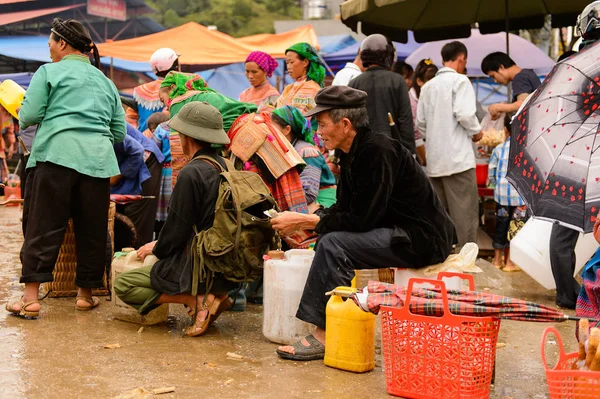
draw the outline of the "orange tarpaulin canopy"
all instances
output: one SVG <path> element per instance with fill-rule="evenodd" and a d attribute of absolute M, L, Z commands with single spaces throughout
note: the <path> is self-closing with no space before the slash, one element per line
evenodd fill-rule
<path fill-rule="evenodd" d="M 141 37 L 101 44 L 97 44 L 101 56 L 131 61 L 148 62 L 153 52 L 160 48 L 167 47 L 171 48 L 181 55 L 179 64 L 186 65 L 219 65 L 244 62 L 250 52 L 256 50 L 265 51 L 275 57 L 283 58 L 285 49 L 302 40 L 318 47 L 318 40 L 313 28 L 309 25 L 280 34 L 267 34 L 250 36 L 238 39 L 221 32 L 211 30 L 195 22 L 190 22 L 178 27 Z"/>
<path fill-rule="evenodd" d="M 317 34 L 311 25 L 305 25 L 289 31 L 278 34 L 261 34 L 239 38 L 237 40 L 256 50 L 259 50 L 270 54 L 277 57 L 283 57 L 286 49 L 292 45 L 299 42 L 306 42 L 312 45 L 319 50 L 319 46 Z"/>
<path fill-rule="evenodd" d="M 243 62 L 251 49 L 245 45 L 236 41 L 233 37 L 217 31 L 213 31 L 195 22 L 190 22 L 178 27 L 160 32 L 140 37 L 101 44 L 97 44 L 101 56 L 111 57 L 130 61 L 149 62 L 151 56 L 157 49 L 165 47 L 171 48 L 181 55 L 179 63 L 188 65 L 215 64 L 222 64 Z"/>

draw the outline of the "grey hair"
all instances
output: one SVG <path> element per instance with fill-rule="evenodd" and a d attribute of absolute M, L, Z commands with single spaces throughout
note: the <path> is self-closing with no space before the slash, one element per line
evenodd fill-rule
<path fill-rule="evenodd" d="M 367 110 L 364 106 L 359 108 L 343 108 L 331 109 L 329 112 L 329 116 L 333 123 L 337 123 L 346 117 L 350 121 L 355 130 L 359 130 L 357 129 L 368 127 L 368 115 Z"/>

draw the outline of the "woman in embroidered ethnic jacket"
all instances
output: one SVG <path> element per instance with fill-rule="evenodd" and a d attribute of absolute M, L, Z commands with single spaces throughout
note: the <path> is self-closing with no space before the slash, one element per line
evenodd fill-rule
<path fill-rule="evenodd" d="M 141 132 L 145 132 L 148 127 L 147 122 L 149 117 L 154 113 L 163 110 L 164 106 L 159 97 L 159 89 L 163 79 L 171 71 L 176 71 L 179 69 L 178 54 L 173 50 L 169 48 L 162 48 L 155 51 L 151 57 L 150 63 L 153 73 L 157 76 L 156 80 L 141 85 L 134 88 L 133 93 L 133 97 L 137 107 L 136 109 L 131 108 L 127 108 L 126 115 L 127 122 L 134 126 Z"/>
<path fill-rule="evenodd" d="M 234 100 L 217 92 L 213 89 L 209 88 L 205 81 L 198 75 L 194 74 L 175 72 L 169 72 L 161 84 L 159 95 L 161 100 L 169 110 L 170 118 L 174 117 L 185 104 L 195 101 L 206 102 L 218 109 L 222 115 L 223 119 L 224 130 L 228 131 L 234 120 L 243 114 L 251 113 L 256 111 L 255 105 Z M 172 182 L 174 187 L 180 170 L 186 165 L 189 159 L 183 152 L 177 132 L 171 130 L 169 138 L 171 149 Z"/>
<path fill-rule="evenodd" d="M 301 42 L 293 45 L 286 50 L 286 65 L 291 78 L 296 81 L 285 88 L 277 103 L 277 108 L 288 105 L 298 108 L 303 114 L 311 110 L 315 105 L 314 98 L 317 92 L 322 88 L 325 75 L 325 69 L 321 62 L 316 49 L 308 43 Z"/>
<path fill-rule="evenodd" d="M 313 132 L 309 121 L 302 115 L 298 109 L 290 106 L 284 106 L 273 111 L 271 117 L 272 122 L 279 128 L 305 162 L 306 166 L 300 175 L 300 178 L 307 202 L 310 208 L 310 204 L 322 205 L 327 208 L 334 204 L 336 200 L 336 181 L 334 176 L 327 164 L 325 159 L 319 150 L 315 145 L 313 139 Z"/>
<path fill-rule="evenodd" d="M 277 61 L 268 54 L 260 51 L 255 51 L 250 53 L 245 62 L 245 70 L 246 76 L 252 86 L 243 91 L 239 97 L 239 101 L 254 104 L 258 106 L 265 100 L 270 101 L 270 97 L 275 97 L 275 102 L 280 94 L 276 88 L 272 86 L 268 80 L 276 69 L 278 65 Z"/>

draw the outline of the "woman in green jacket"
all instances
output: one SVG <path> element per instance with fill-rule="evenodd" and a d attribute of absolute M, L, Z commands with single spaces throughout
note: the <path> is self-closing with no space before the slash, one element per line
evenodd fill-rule
<path fill-rule="evenodd" d="M 92 289 L 102 287 L 105 268 L 108 220 L 110 178 L 119 174 L 119 169 L 112 145 L 124 140 L 126 133 L 124 113 L 116 86 L 98 69 L 99 55 L 87 29 L 79 21 L 54 19 L 48 43 L 52 62 L 41 66 L 34 75 L 19 112 L 21 129 L 37 124 L 38 128 L 27 167 L 29 173 L 25 193 L 23 217 L 24 243 L 21 250 L 22 272 L 20 282 L 25 284 L 24 296 L 6 304 L 6 311 L 20 316 L 35 317 L 39 315 L 38 289 L 41 283 L 53 281 L 53 271 L 69 220 L 73 218 L 77 256 L 76 284 L 79 288 L 76 303 L 76 310 L 89 310 L 99 305 L 99 299 L 92 296 Z M 93 52 L 96 66 L 92 66 L 88 57 L 88 52 Z"/>
<path fill-rule="evenodd" d="M 159 92 L 159 97 L 169 111 L 171 118 L 175 116 L 184 105 L 193 101 L 206 102 L 218 109 L 222 115 L 223 119 L 224 130 L 227 132 L 235 120 L 241 115 L 256 112 L 257 108 L 256 105 L 238 101 L 219 93 L 213 89 L 209 88 L 205 81 L 199 75 L 172 71 L 168 73 L 162 82 Z M 190 161 L 183 152 L 179 139 L 178 133 L 172 130 L 169 137 L 171 149 L 172 163 L 171 161 L 172 170 L 173 188 L 175 185 L 179 171 Z"/>

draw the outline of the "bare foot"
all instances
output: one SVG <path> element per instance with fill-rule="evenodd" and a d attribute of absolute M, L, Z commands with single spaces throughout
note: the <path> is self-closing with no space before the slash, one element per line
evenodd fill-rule
<path fill-rule="evenodd" d="M 313 334 L 314 338 L 318 340 L 321 344 L 325 345 L 325 330 L 323 330 L 319 328 L 317 328 Z M 289 345 L 285 346 L 281 346 L 277 349 L 282 352 L 290 353 L 291 354 L 295 354 L 295 350 L 293 346 Z M 307 338 L 302 338 L 300 342 L 303 346 L 307 347 L 307 348 L 311 346 L 306 339 Z"/>
<path fill-rule="evenodd" d="M 495 255 L 497 256 L 494 256 L 492 263 L 493 266 L 499 269 L 500 269 L 503 267 L 502 256 L 500 255 L 501 256 Z"/>
<path fill-rule="evenodd" d="M 521 271 L 521 269 L 515 264 L 509 261 L 505 264 L 507 265 L 502 269 L 504 272 L 512 272 Z"/>

